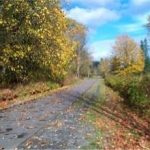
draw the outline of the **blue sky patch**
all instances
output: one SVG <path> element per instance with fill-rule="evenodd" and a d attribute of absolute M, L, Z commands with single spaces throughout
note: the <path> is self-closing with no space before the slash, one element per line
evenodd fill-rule
<path fill-rule="evenodd" d="M 88 42 L 87 44 L 92 55 L 95 60 L 99 60 L 103 57 L 107 57 L 111 55 L 113 51 L 112 52 L 112 47 L 117 36 L 124 34 L 128 34 L 138 42 L 147 36 L 147 32 L 144 26 L 147 22 L 147 19 L 150 14 L 150 0 L 70 0 L 68 5 L 64 10 L 68 17 L 72 18 L 88 27 L 89 30 L 88 35 Z"/>

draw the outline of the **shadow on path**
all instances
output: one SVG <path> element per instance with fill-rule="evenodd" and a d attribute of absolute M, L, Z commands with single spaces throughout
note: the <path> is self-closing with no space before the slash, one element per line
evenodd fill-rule
<path fill-rule="evenodd" d="M 114 121 L 124 127 L 130 130 L 135 131 L 140 135 L 142 136 L 146 136 L 149 141 L 150 139 L 150 124 L 146 122 L 147 123 L 145 123 L 140 120 L 140 121 L 135 118 L 132 114 L 130 114 L 124 110 L 116 110 L 111 108 L 107 106 L 103 106 L 100 102 L 98 104 L 97 97 L 89 95 L 90 96 L 82 96 L 84 95 L 77 97 L 73 95 L 69 95 L 75 98 L 80 100 L 83 104 L 83 107 L 88 108 L 92 110 L 101 115 L 103 115 L 108 118 Z"/>

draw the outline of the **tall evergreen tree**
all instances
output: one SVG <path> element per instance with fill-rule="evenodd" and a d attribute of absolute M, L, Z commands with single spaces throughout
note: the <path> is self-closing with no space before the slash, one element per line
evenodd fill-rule
<path fill-rule="evenodd" d="M 143 50 L 145 62 L 145 66 L 144 70 L 145 72 L 150 71 L 150 62 L 149 51 L 148 42 L 146 38 L 142 41 L 141 42 L 141 49 Z"/>

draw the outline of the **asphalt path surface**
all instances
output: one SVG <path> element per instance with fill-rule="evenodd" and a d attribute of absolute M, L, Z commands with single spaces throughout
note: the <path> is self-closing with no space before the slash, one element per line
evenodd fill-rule
<path fill-rule="evenodd" d="M 80 120 L 82 114 L 82 110 L 72 108 L 73 103 L 77 101 L 79 97 L 88 91 L 92 86 L 99 81 L 96 79 L 87 79 L 67 89 L 62 90 L 55 93 L 51 95 L 34 101 L 28 102 L 24 104 L 15 106 L 2 111 L 0 111 L 0 149 L 79 149 L 84 146 L 88 146 L 88 142 L 85 137 L 92 133 L 94 129 L 87 125 L 81 123 Z"/>

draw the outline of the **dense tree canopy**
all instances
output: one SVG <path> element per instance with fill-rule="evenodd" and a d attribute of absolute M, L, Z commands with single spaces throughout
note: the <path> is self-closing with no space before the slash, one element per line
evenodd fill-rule
<path fill-rule="evenodd" d="M 0 62 L 1 80 L 7 80 L 7 82 L 15 82 L 27 80 L 38 71 L 38 74 L 40 74 L 40 69 L 42 74 L 47 75 L 47 77 L 51 78 L 58 81 L 63 79 L 69 67 L 69 65 L 74 56 L 75 43 L 69 39 L 66 35 L 67 29 L 67 19 L 62 11 L 58 0 L 42 0 L 38 1 L 32 0 L 17 0 L 13 1 L 5 0 L 0 1 Z"/>

